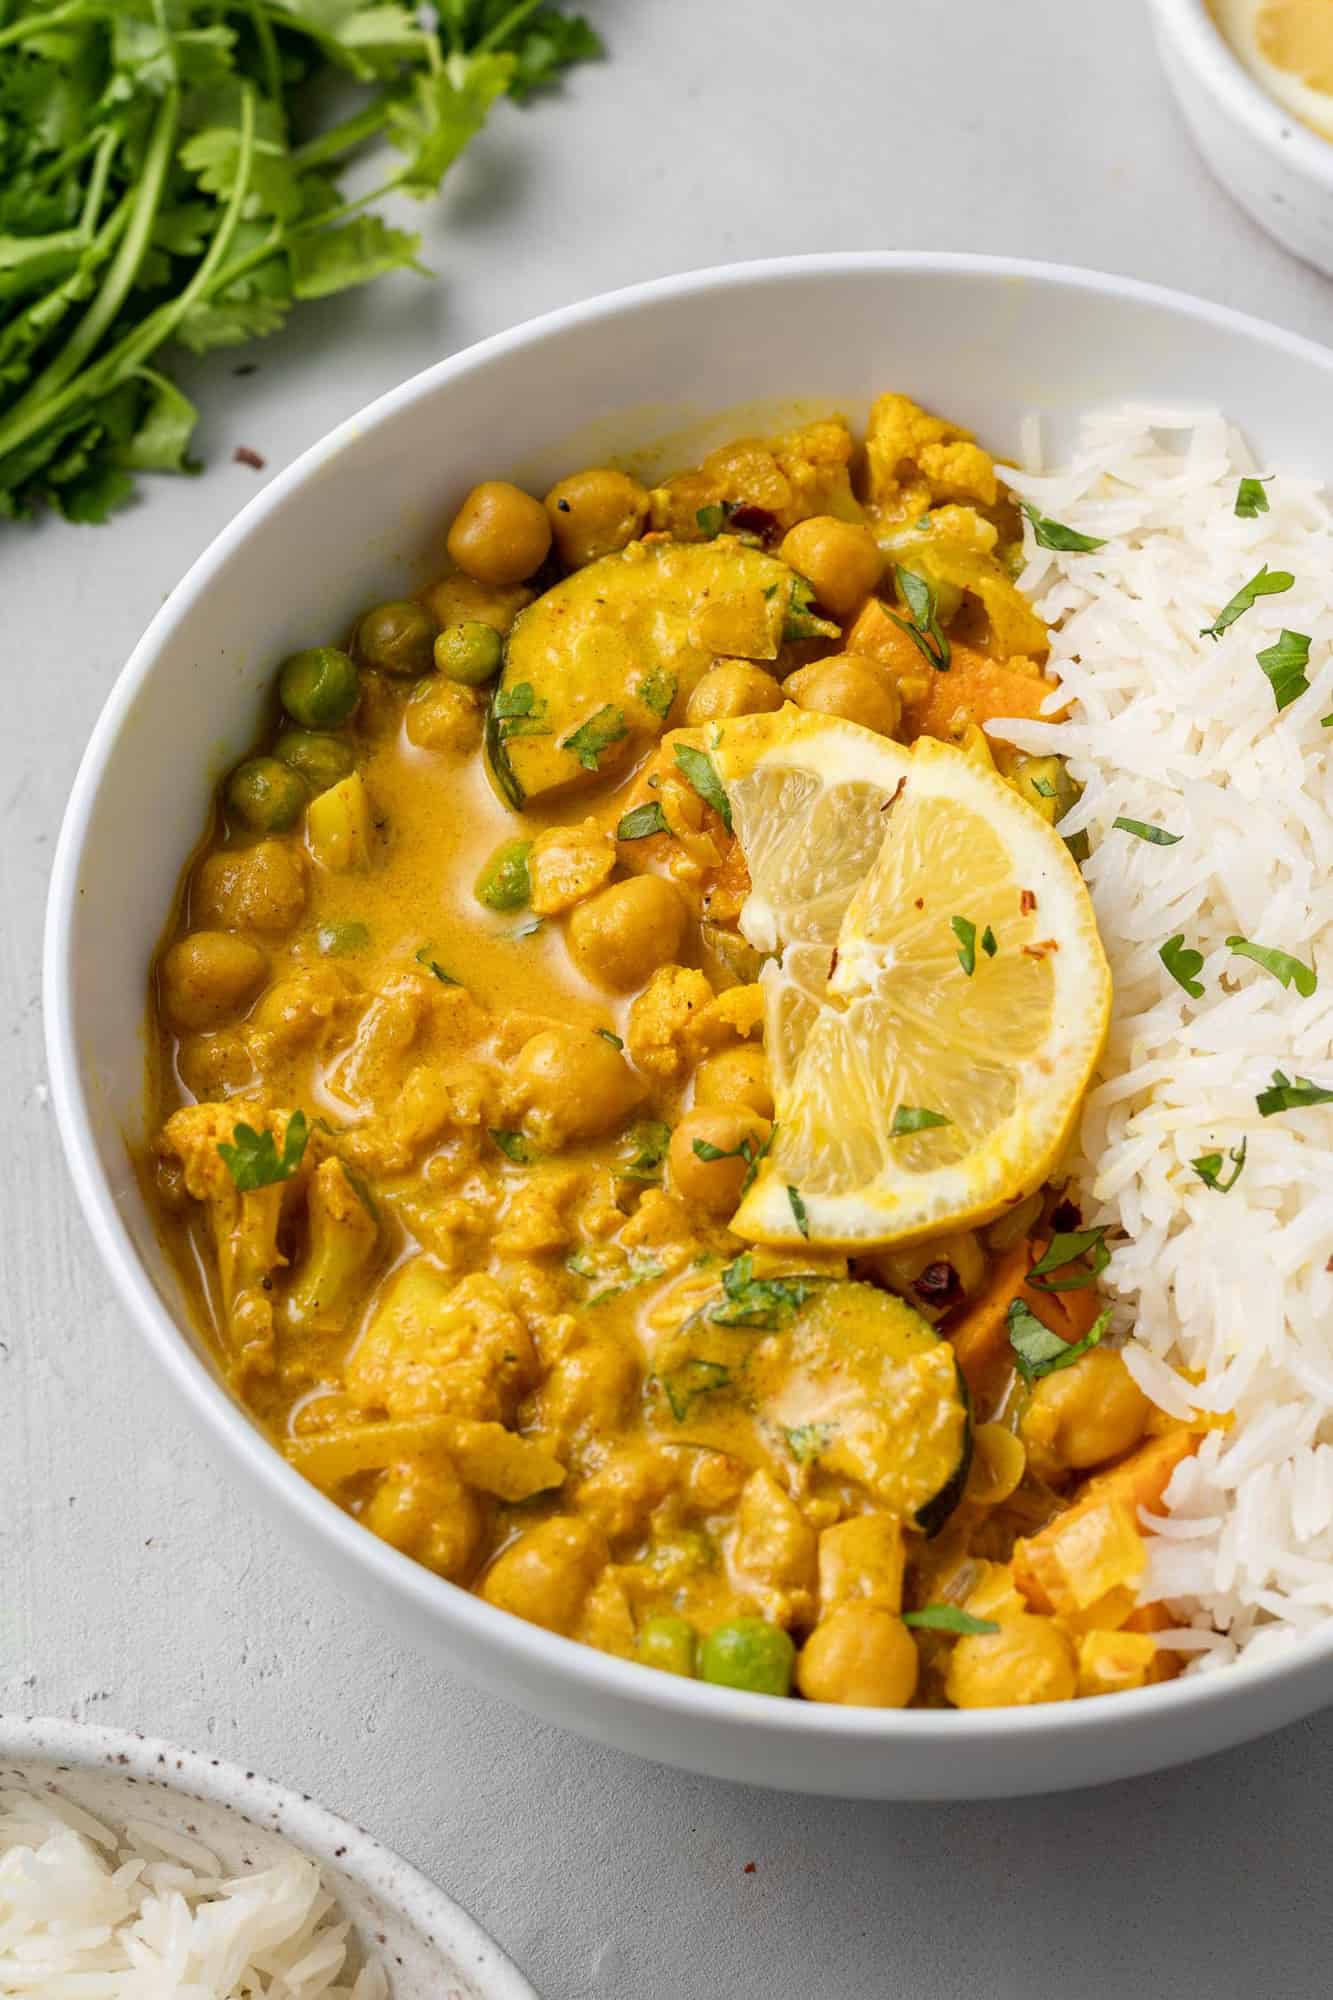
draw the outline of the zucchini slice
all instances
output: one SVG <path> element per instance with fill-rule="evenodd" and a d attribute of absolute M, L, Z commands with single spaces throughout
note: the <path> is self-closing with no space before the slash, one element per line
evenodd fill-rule
<path fill-rule="evenodd" d="M 972 1426 L 969 1399 L 950 1344 L 902 1299 L 866 1283 L 806 1276 L 753 1280 L 751 1260 L 742 1255 L 726 1272 L 721 1297 L 693 1315 L 656 1355 L 657 1423 L 661 1433 L 729 1452 L 751 1464 L 767 1464 L 782 1481 L 796 1463 L 810 1468 L 810 1477 L 858 1487 L 875 1506 L 929 1537 L 942 1528 L 962 1496 L 971 1455 Z"/>
<path fill-rule="evenodd" d="M 680 715 L 694 686 L 719 656 L 776 662 L 784 644 L 823 624 L 809 616 L 809 586 L 786 563 L 725 534 L 705 543 L 641 542 L 589 564 L 547 591 L 516 618 L 507 640 L 503 670 L 488 712 L 485 746 L 497 787 L 510 806 L 614 773 Z"/>

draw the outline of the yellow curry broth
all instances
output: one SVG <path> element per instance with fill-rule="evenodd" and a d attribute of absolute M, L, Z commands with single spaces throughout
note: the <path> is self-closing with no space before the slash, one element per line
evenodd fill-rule
<path fill-rule="evenodd" d="M 884 1703 L 1048 1699 L 1140 1683 L 1162 1671 L 1150 1636 L 1128 1630 L 1142 1557 L 1132 1509 L 1153 1493 L 1153 1468 L 1085 1502 L 1080 1482 L 1092 1467 L 1140 1464 L 1147 1407 L 1108 1351 L 1018 1394 L 1003 1324 L 1015 1293 L 1070 1341 L 1088 1332 L 1087 1293 L 1045 1294 L 1025 1283 L 1056 1200 L 1034 1196 L 1005 1234 L 955 1236 L 848 1266 L 829 1251 L 750 1252 L 726 1225 L 771 1126 L 756 955 L 736 928 L 749 880 L 739 847 L 675 754 L 715 718 L 798 702 L 909 737 L 924 728 L 993 757 L 979 727 L 1023 686 L 1039 699 L 1044 635 L 1010 582 L 1001 536 L 1015 533 L 988 456 L 956 429 L 890 396 L 873 413 L 867 455 L 833 422 L 770 444 L 743 439 L 651 495 L 605 468 L 574 475 L 541 504 L 498 481 L 470 495 L 449 533 L 454 567 L 422 600 L 358 628 L 352 714 L 314 726 L 283 675 L 283 699 L 298 724 L 235 774 L 186 880 L 153 980 L 154 1191 L 164 1233 L 235 1390 L 310 1478 L 390 1543 L 504 1608 L 623 1656 L 770 1692 Z M 891 568 L 901 549 L 930 581 L 939 616 L 967 635 L 946 701 L 905 626 Z M 659 616 L 635 584 L 618 656 L 600 569 L 627 547 L 640 572 L 669 578 Z M 990 1631 L 907 1632 L 899 1613 L 932 1602 L 987 1609 Z M 1048 819 L 1060 808 L 1047 765 L 994 746 L 1001 769 Z M 565 676 L 560 632 L 592 634 Z M 666 803 L 669 833 L 624 820 Z M 496 851 L 517 840 L 530 851 L 497 875 Z M 499 698 L 484 686 L 512 635 Z M 504 732 L 532 751 L 505 771 Z M 1069 1519 L 1080 1541 L 1075 1574 L 1060 1532 Z M 546 730 L 546 705 L 583 704 Z"/>

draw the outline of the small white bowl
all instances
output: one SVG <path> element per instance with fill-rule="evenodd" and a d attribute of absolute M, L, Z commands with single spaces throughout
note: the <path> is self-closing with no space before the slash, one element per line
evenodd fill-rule
<path fill-rule="evenodd" d="M 357 1934 L 364 1958 L 383 1962 L 393 2000 L 537 2000 L 534 1990 L 469 1915 L 420 1873 L 356 1826 L 309 1800 L 234 1765 L 148 1737 L 65 1720 L 0 1717 L 0 1787 L 17 1781 L 33 1791 L 50 1790 L 115 1827 L 130 1818 L 194 1837 L 213 1851 L 232 1874 L 268 1866 L 292 1847 L 316 1863 Z"/>
<path fill-rule="evenodd" d="M 393 1624 L 490 1691 L 604 1742 L 703 1773 L 815 1793 L 888 1798 L 965 1798 L 1034 1792 L 1121 1778 L 1235 1744 L 1314 1710 L 1333 1697 L 1333 1641 L 1310 1639 L 1279 1660 L 1090 1701 L 988 1711 L 881 1711 L 772 1699 L 650 1671 L 527 1624 L 431 1574 L 369 1533 L 287 1465 L 226 1391 L 198 1333 L 127 1154 L 126 1137 L 143 1137 L 145 974 L 185 859 L 197 843 L 213 783 L 255 740 L 283 654 L 349 626 L 363 605 L 421 582 L 423 558 L 439 569 L 442 526 L 471 483 L 505 471 L 542 487 L 572 467 L 665 439 L 663 457 L 686 463 L 709 416 L 714 439 L 791 416 L 791 398 L 861 420 L 872 394 L 893 386 L 975 429 L 999 455 L 1019 455 L 1025 416 L 1041 412 L 1049 450 L 1062 450 L 1088 404 L 1220 405 L 1268 464 L 1333 479 L 1333 352 L 1232 311 L 1122 278 L 972 255 L 869 253 L 775 260 L 671 278 L 555 312 L 435 365 L 332 433 L 273 481 L 220 535 L 161 609 L 111 692 L 72 789 L 52 871 L 44 975 L 52 1095 L 77 1192 L 119 1295 L 162 1367 L 246 1486 L 362 1606 L 367 1619 Z"/>
<path fill-rule="evenodd" d="M 1255 80 L 1228 43 L 1202 0 L 1151 0 L 1160 63 L 1202 155 L 1218 179 L 1259 224 L 1287 248 L 1328 275 L 1333 275 L 1333 144 L 1302 123 Z"/>

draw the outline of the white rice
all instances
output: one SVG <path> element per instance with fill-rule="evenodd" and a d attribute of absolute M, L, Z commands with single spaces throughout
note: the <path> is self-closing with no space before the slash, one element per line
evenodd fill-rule
<path fill-rule="evenodd" d="M 1084 867 L 1116 983 L 1109 1048 L 1087 1100 L 1072 1170 L 1082 1186 L 1086 1221 L 1111 1225 L 1109 1283 L 1135 1328 L 1125 1357 L 1140 1386 L 1166 1411 L 1229 1414 L 1172 1476 L 1163 1517 L 1145 1517 L 1150 1555 L 1144 1598 L 1169 1600 L 1197 1670 L 1269 1655 L 1333 1621 L 1333 1107 L 1260 1115 L 1255 1100 L 1276 1069 L 1333 1087 L 1333 729 L 1320 728 L 1333 703 L 1333 515 L 1317 483 L 1281 472 L 1265 488 L 1270 511 L 1248 520 L 1234 514 L 1239 476 L 1258 472 L 1238 435 L 1218 413 L 1133 407 L 1087 416 L 1073 457 L 1056 471 L 1006 474 L 1013 489 L 1047 516 L 1107 541 L 1097 552 L 1058 554 L 1036 548 L 1030 527 L 1022 587 L 1056 629 L 1051 664 L 1071 708 L 1067 721 L 1005 724 L 1001 733 L 1031 752 L 1061 752 L 1085 790 L 1060 831 L 1088 830 L 1092 852 Z M 1312 636 L 1307 693 L 1281 712 L 1255 656 L 1286 628 Z M 1235 933 L 1313 964 L 1320 984 L 1309 1000 L 1224 946 Z M 1217 641 L 1199 634 L 1262 564 L 1295 575 L 1288 593 L 1263 597 Z M 1204 956 L 1202 998 L 1189 999 L 1160 962 L 1158 948 L 1177 932 Z M 1248 1143 L 1244 1172 L 1226 1195 L 1207 1189 L 1189 1162 Z M 1184 836 L 1172 847 L 1154 846 L 1111 826 L 1122 815 Z M 1039 434 L 1027 433 L 1029 464 L 1041 466 Z"/>
<path fill-rule="evenodd" d="M 225 1877 L 219 1860 L 201 1841 L 140 1818 L 113 1828 L 54 1792 L 0 1789 L 0 1993 L 35 2000 L 268 2000 L 388 2000 L 388 1984 L 378 1964 L 352 1971 L 358 1959 L 355 1941 L 314 1863 L 290 1849 L 272 1865 L 240 1877 Z"/>

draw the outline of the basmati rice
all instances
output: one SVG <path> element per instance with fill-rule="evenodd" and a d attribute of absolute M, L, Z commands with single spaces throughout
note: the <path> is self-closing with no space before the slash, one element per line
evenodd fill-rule
<path fill-rule="evenodd" d="M 1091 553 L 1040 550 L 1029 526 L 1022 586 L 1055 630 L 1051 664 L 1069 708 L 1066 719 L 996 728 L 1026 751 L 1063 754 L 1084 791 L 1060 831 L 1088 831 L 1092 852 L 1084 867 L 1116 984 L 1108 1051 L 1087 1099 L 1072 1168 L 1090 1221 L 1110 1225 L 1108 1283 L 1133 1328 L 1125 1360 L 1146 1393 L 1175 1417 L 1199 1411 L 1222 1419 L 1171 1478 L 1164 1518 L 1144 1517 L 1150 1553 L 1144 1599 L 1169 1599 L 1197 1671 L 1272 1655 L 1333 1619 L 1333 1109 L 1319 1106 L 1262 1117 L 1255 1102 L 1276 1069 L 1333 1087 L 1333 730 L 1320 725 L 1333 706 L 1333 515 L 1317 482 L 1280 472 L 1264 488 L 1269 510 L 1249 520 L 1235 514 L 1239 477 L 1257 472 L 1241 439 L 1218 412 L 1132 407 L 1087 416 L 1070 460 L 1054 471 L 1012 473 L 1010 485 L 1043 514 L 1106 542 Z M 1287 629 L 1311 636 L 1307 691 L 1281 711 L 1256 655 Z M 1321 975 L 1310 999 L 1226 948 L 1232 934 L 1294 954 Z M 1200 633 L 1262 565 L 1293 573 L 1291 590 L 1261 598 L 1216 641 Z M 1201 998 L 1189 998 L 1164 967 L 1158 948 L 1177 933 L 1203 956 Z M 1247 1147 L 1241 1178 L 1225 1195 L 1206 1187 L 1192 1160 Z M 1112 826 L 1117 816 L 1150 823 L 1182 837 L 1174 846 L 1152 845 Z M 1030 465 L 1041 466 L 1039 434 L 1027 432 Z"/>
<path fill-rule="evenodd" d="M 314 1863 L 290 1849 L 271 1865 L 244 1876 L 227 1878 L 218 1859 L 200 1840 L 138 1817 L 114 1828 L 53 1791 L 0 1788 L 0 1995 L 26 1995 L 28 2000 L 388 2000 L 389 1987 L 378 1963 L 354 1971 L 358 1955 L 352 1933 Z"/>

